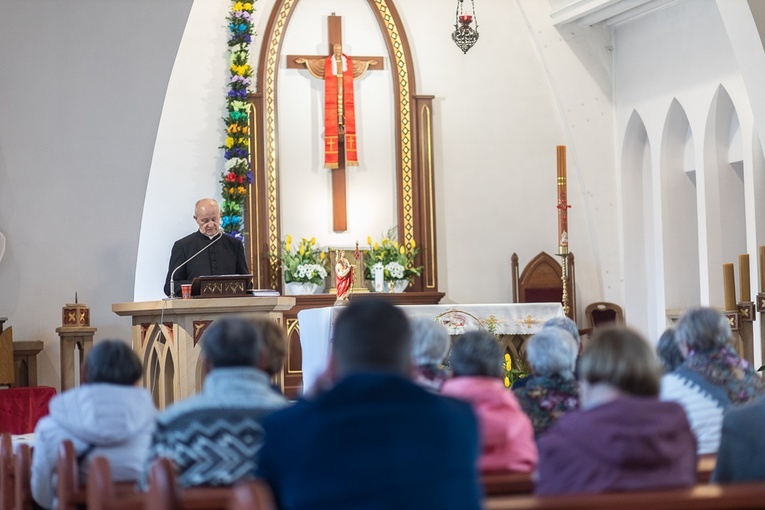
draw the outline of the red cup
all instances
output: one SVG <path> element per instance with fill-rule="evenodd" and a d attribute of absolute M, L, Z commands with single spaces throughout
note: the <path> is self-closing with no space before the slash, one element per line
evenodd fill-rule
<path fill-rule="evenodd" d="M 190 284 L 182 284 L 181 287 L 182 299 L 191 299 L 191 289 L 192 285 Z"/>

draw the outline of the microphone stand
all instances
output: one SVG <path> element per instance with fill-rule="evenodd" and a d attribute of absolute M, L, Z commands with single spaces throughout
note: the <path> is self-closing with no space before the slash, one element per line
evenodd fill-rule
<path fill-rule="evenodd" d="M 219 229 L 218 237 L 205 246 L 194 254 L 173 270 L 171 274 L 170 283 L 170 298 L 175 300 L 174 276 L 177 271 L 204 251 L 221 239 L 223 235 L 223 231 Z"/>

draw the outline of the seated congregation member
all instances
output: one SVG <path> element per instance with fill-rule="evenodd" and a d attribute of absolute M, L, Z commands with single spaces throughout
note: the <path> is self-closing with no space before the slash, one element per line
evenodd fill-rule
<path fill-rule="evenodd" d="M 727 317 L 712 308 L 696 308 L 685 313 L 678 324 L 676 334 L 680 349 L 687 356 L 683 364 L 662 378 L 661 399 L 676 402 L 683 406 L 697 440 L 699 454 L 714 453 L 718 451 L 723 415 L 730 407 L 744 404 L 763 394 L 765 387 L 748 362 L 739 357 L 731 343 L 731 332 Z"/>
<path fill-rule="evenodd" d="M 513 390 L 521 407 L 531 420 L 536 438 L 547 430 L 562 416 L 578 408 L 579 404 L 579 391 L 574 372 L 578 351 L 577 344 L 568 332 L 559 328 L 548 327 L 542 329 L 532 337 L 526 348 L 526 358 L 533 375 L 524 387 Z"/>
<path fill-rule="evenodd" d="M 735 483 L 761 481 L 765 480 L 765 435 L 763 431 L 765 427 L 765 398 L 761 398 L 739 408 L 729 410 L 724 416 L 719 450 L 717 454 L 715 467 L 711 479 L 712 483 Z"/>
<path fill-rule="evenodd" d="M 438 322 L 427 318 L 420 317 L 411 319 L 413 349 L 412 356 L 414 364 L 414 381 L 424 387 L 437 392 L 450 375 L 449 371 L 443 364 L 449 352 L 451 340 L 446 328 Z"/>
<path fill-rule="evenodd" d="M 682 408 L 675 403 L 661 402 L 658 398 L 661 369 L 651 346 L 636 332 L 619 326 L 604 326 L 597 330 L 592 341 L 580 359 L 580 410 L 562 416 L 538 441 L 540 458 L 535 494 L 588 493 L 681 487 L 693 485 L 696 481 L 696 443 Z"/>
<path fill-rule="evenodd" d="M 371 299 L 354 301 L 340 313 L 336 321 L 328 372 L 334 379 L 334 385 L 310 399 L 299 400 L 294 406 L 273 414 L 264 421 L 265 441 L 259 453 L 258 472 L 273 489 L 280 510 L 351 509 L 413 509 L 468 510 L 481 508 L 481 496 L 477 468 L 479 448 L 476 418 L 468 404 L 436 395 L 413 383 L 409 377 L 411 365 L 411 328 L 403 312 L 384 301 Z"/>
<path fill-rule="evenodd" d="M 149 445 L 156 411 L 148 390 L 133 386 L 142 376 L 142 367 L 138 357 L 127 344 L 116 340 L 105 340 L 95 344 L 86 357 L 82 370 L 83 384 L 52 399 L 49 405 L 50 414 L 39 421 L 34 432 L 35 441 L 32 462 L 31 488 L 34 500 L 45 509 L 55 507 L 57 457 L 60 443 L 70 439 L 78 456 L 81 480 L 87 479 L 87 460 L 97 455 L 109 458 L 114 481 L 136 480 L 140 475 Z"/>
<path fill-rule="evenodd" d="M 258 368 L 263 351 L 262 333 L 249 322 L 239 318 L 218 319 L 205 331 L 201 339 L 203 365 L 206 373 L 202 393 L 174 404 L 158 415 L 144 474 L 147 474 L 154 461 L 161 457 L 169 458 L 177 468 L 179 485 L 183 487 L 207 485 L 213 486 L 230 485 L 251 475 L 255 468 L 255 455 L 262 444 L 263 434 L 261 423 L 265 416 L 288 405 L 286 399 L 270 387 L 268 376 Z"/>
<path fill-rule="evenodd" d="M 580 338 L 578 327 L 574 321 L 564 316 L 550 318 L 543 324 L 541 329 L 554 328 L 563 330 L 569 333 L 575 341 L 577 348 L 576 356 L 578 357 L 581 353 L 582 349 L 581 336 Z M 524 387 L 530 380 L 529 375 L 515 380 L 512 385 L 513 390 Z M 574 372 L 576 375 L 576 370 Z"/>
<path fill-rule="evenodd" d="M 665 374 L 671 372 L 680 366 L 684 362 L 685 356 L 681 351 L 678 342 L 675 328 L 667 328 L 660 337 L 656 347 L 656 352 Z"/>
<path fill-rule="evenodd" d="M 530 472 L 535 468 L 538 456 L 531 423 L 528 417 L 522 410 L 513 393 L 506 388 L 503 383 L 504 371 L 502 367 L 503 349 L 500 343 L 491 335 L 485 332 L 475 331 L 466 333 L 455 341 L 450 358 L 450 363 L 454 376 L 443 385 L 442 394 L 470 402 L 478 418 L 482 445 L 482 453 L 479 465 L 481 471 L 503 471 Z"/>

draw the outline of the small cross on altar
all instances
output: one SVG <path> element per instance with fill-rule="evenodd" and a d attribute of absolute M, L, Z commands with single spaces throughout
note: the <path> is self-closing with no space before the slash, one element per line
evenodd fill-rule
<path fill-rule="evenodd" d="M 331 169 L 332 182 L 333 224 L 333 231 L 340 232 L 347 230 L 346 179 L 345 171 L 346 161 L 346 151 L 356 149 L 355 136 L 349 136 L 346 145 L 345 133 L 345 120 L 346 114 L 343 110 L 343 78 L 342 63 L 337 66 L 338 98 L 338 121 L 337 145 L 335 149 L 335 140 L 328 137 L 326 141 L 326 148 L 330 151 L 337 151 L 337 167 Z M 341 17 L 334 14 L 328 17 L 329 39 L 329 54 L 324 56 L 308 55 L 287 55 L 287 69 L 298 69 L 307 68 L 314 77 L 325 80 L 325 66 L 328 56 L 335 55 L 340 59 L 339 55 L 342 51 L 342 32 Z M 352 72 L 354 80 L 359 78 L 368 70 L 383 70 L 383 56 L 348 56 L 354 67 L 347 72 Z"/>

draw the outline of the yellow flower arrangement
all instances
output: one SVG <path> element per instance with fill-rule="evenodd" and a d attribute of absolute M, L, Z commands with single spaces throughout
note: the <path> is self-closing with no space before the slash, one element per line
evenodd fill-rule
<path fill-rule="evenodd" d="M 291 235 L 287 235 L 282 243 L 281 259 L 284 278 L 286 283 L 298 282 L 308 282 L 321 285 L 328 274 L 327 265 L 327 258 L 325 252 L 316 246 L 316 241 L 315 236 L 310 239 L 303 238 L 297 246 L 293 246 L 293 239 Z"/>
<path fill-rule="evenodd" d="M 383 268 L 384 281 L 411 280 L 416 276 L 421 275 L 422 266 L 414 267 L 414 260 L 419 251 L 413 241 L 405 245 L 394 240 L 396 236 L 396 227 L 388 231 L 387 235 L 379 242 L 372 242 L 372 238 L 368 235 L 367 242 L 371 248 L 364 253 L 364 275 L 367 280 L 374 280 L 374 269 Z"/>

